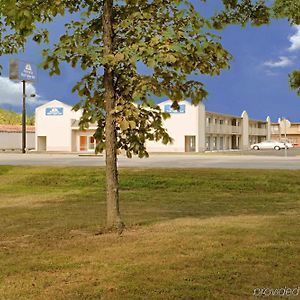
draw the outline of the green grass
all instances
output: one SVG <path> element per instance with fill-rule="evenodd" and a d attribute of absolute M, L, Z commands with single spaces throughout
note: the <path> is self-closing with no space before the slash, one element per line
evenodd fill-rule
<path fill-rule="evenodd" d="M 136 299 L 251 299 L 254 287 L 272 288 L 300 286 L 300 228 L 299 224 L 300 208 L 300 171 L 217 170 L 162 170 L 120 169 L 121 210 L 127 229 L 121 238 L 114 234 L 94 235 L 105 223 L 105 171 L 100 168 L 3 167 L 0 171 L 0 299 Z"/>

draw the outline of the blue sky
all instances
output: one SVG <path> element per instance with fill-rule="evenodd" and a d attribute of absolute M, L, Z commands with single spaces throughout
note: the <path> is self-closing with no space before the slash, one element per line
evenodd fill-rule
<path fill-rule="evenodd" d="M 286 20 L 275 21 L 270 25 L 257 28 L 247 27 L 243 29 L 238 26 L 230 26 L 220 33 L 224 47 L 234 56 L 230 70 L 224 71 L 217 77 L 205 77 L 200 79 L 205 83 L 209 95 L 205 103 L 207 110 L 231 114 L 240 115 L 245 109 L 249 114 L 251 118 L 264 119 L 269 115 L 274 122 L 283 115 L 293 121 L 300 121 L 300 99 L 295 92 L 290 90 L 288 84 L 288 73 L 300 67 L 300 28 L 292 27 Z M 50 77 L 46 71 L 39 70 L 39 81 L 33 86 L 28 86 L 28 94 L 36 92 L 39 98 L 28 101 L 28 110 L 32 112 L 36 106 L 45 101 L 57 99 L 70 104 L 75 104 L 79 99 L 77 95 L 71 93 L 71 89 L 81 75 L 81 71 L 72 69 L 66 65 L 62 65 L 62 76 Z M 15 55 L 11 57 L 0 57 L 0 63 L 4 67 L 0 83 L 0 107 L 21 111 L 21 87 L 8 81 L 8 63 L 10 58 L 17 58 L 36 63 L 41 63 L 41 48 L 29 42 L 24 54 Z M 63 30 L 64 18 L 59 18 L 49 26 L 55 40 Z"/>

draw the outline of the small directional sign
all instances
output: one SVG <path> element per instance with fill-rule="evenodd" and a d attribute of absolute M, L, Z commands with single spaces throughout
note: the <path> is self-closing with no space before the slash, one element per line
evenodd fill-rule
<path fill-rule="evenodd" d="M 11 60 L 10 63 L 10 79 L 16 81 L 20 81 L 33 82 L 37 80 L 37 66 L 31 63 L 18 60 Z"/>

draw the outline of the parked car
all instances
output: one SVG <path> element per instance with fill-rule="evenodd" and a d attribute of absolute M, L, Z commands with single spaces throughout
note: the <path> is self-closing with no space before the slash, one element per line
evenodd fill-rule
<path fill-rule="evenodd" d="M 273 149 L 278 150 L 288 148 L 288 146 L 283 142 L 278 141 L 274 141 L 270 140 L 272 141 L 265 141 L 258 143 L 256 143 L 251 145 L 251 149 L 255 150 L 266 149 Z"/>
<path fill-rule="evenodd" d="M 288 141 L 282 141 L 286 146 L 287 149 L 295 147 L 294 146 L 294 144 Z"/>

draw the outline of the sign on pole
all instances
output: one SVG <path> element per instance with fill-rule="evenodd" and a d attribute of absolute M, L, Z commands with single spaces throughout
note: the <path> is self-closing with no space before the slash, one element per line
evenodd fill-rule
<path fill-rule="evenodd" d="M 14 60 L 10 60 L 10 74 L 9 78 L 14 81 L 20 81 L 33 82 L 37 80 L 37 69 L 36 65 L 28 62 L 12 59 Z"/>
<path fill-rule="evenodd" d="M 26 82 L 33 82 L 37 80 L 37 68 L 35 64 L 14 59 L 15 60 L 10 60 L 9 77 L 11 80 L 20 82 L 21 80 L 22 84 L 23 91 L 22 108 L 22 153 L 26 153 Z"/>
<path fill-rule="evenodd" d="M 281 119 L 280 124 L 281 129 L 286 129 L 291 127 L 291 122 L 288 120 L 284 118 L 285 119 Z"/>

